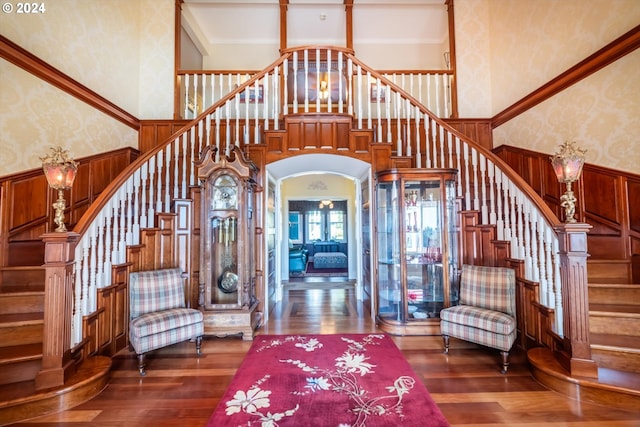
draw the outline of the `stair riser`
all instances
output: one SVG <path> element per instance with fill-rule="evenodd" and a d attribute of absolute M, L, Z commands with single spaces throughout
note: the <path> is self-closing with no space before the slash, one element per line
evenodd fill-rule
<path fill-rule="evenodd" d="M 607 288 L 589 287 L 589 302 L 595 304 L 624 305 L 640 305 L 640 285 L 636 288 L 631 288 L 627 287 L 621 288 Z"/>
<path fill-rule="evenodd" d="M 0 294 L 0 314 L 38 313 L 44 312 L 44 293 L 22 294 L 17 293 L 13 294 L 9 293 L 10 294 Z"/>
<path fill-rule="evenodd" d="M 38 343 L 43 341 L 43 322 L 39 322 L 34 324 L 22 325 L 14 326 L 0 325 L 0 335 L 2 339 L 0 343 L 0 347 L 4 347 L 27 344 Z"/>
<path fill-rule="evenodd" d="M 633 353 L 595 348 L 592 347 L 592 359 L 597 363 L 599 367 L 637 373 L 640 374 L 640 353 Z"/>
<path fill-rule="evenodd" d="M 640 336 L 640 317 L 627 317 L 605 316 L 595 315 L 591 312 L 589 319 L 589 329 L 591 333 L 630 336 Z"/>
<path fill-rule="evenodd" d="M 30 360 L 26 361 L 14 362 L 0 366 L 0 385 L 8 384 L 33 380 L 41 368 L 41 360 Z"/>

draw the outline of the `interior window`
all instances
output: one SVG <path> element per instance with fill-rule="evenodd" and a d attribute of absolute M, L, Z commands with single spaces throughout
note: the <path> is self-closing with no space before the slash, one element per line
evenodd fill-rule
<path fill-rule="evenodd" d="M 323 217 L 322 212 L 318 210 L 312 211 L 307 211 L 307 234 L 308 238 L 307 241 L 323 240 L 324 231 L 323 228 Z"/>
<path fill-rule="evenodd" d="M 289 238 L 292 243 L 302 243 L 303 239 L 301 225 L 301 212 L 289 212 Z"/>
<path fill-rule="evenodd" d="M 329 236 L 330 240 L 341 241 L 345 241 L 345 212 L 341 211 L 329 211 Z"/>

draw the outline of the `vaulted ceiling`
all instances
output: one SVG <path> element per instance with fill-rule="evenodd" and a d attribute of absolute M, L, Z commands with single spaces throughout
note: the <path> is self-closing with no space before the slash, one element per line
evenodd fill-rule
<path fill-rule="evenodd" d="M 184 0 L 182 26 L 204 56 L 216 45 L 280 44 L 280 0 Z M 440 44 L 447 40 L 448 30 L 445 0 L 353 0 L 353 38 L 354 46 L 383 42 L 390 45 L 423 43 Z M 287 47 L 314 44 L 346 46 L 346 17 L 344 0 L 289 0 L 287 8 Z"/>

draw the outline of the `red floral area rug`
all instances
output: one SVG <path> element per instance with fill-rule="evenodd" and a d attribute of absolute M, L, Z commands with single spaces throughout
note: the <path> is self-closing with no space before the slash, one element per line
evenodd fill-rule
<path fill-rule="evenodd" d="M 212 427 L 230 426 L 235 427 L 324 427 L 423 427 L 450 426 L 443 415 L 394 342 L 385 334 L 348 334 L 341 335 L 258 335 L 247 355 L 207 424 Z"/>

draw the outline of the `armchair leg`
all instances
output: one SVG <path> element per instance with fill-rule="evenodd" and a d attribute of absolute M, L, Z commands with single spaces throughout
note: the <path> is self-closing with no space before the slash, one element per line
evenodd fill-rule
<path fill-rule="evenodd" d="M 201 346 L 203 337 L 201 336 L 197 337 L 196 338 L 196 351 L 197 355 L 201 355 L 202 354 L 201 350 Z"/>
<path fill-rule="evenodd" d="M 448 354 L 449 350 L 449 336 L 447 335 L 443 335 L 444 349 L 444 353 L 447 354 Z"/>
<path fill-rule="evenodd" d="M 144 353 L 138 355 L 138 366 L 139 372 L 141 376 L 145 376 L 146 375 L 145 364 L 145 355 Z"/>
<path fill-rule="evenodd" d="M 502 362 L 502 368 L 501 372 L 502 374 L 506 374 L 507 371 L 509 366 L 509 359 L 508 361 L 509 356 L 509 352 L 507 351 L 501 351 L 500 354 L 501 354 Z"/>

